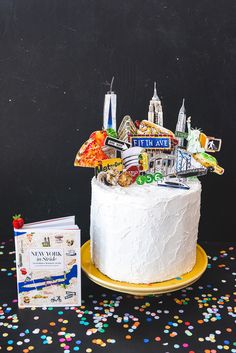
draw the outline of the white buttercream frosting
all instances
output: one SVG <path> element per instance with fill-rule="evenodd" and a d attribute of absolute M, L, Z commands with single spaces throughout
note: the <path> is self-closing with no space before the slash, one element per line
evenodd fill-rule
<path fill-rule="evenodd" d="M 125 188 L 118 186 L 106 186 L 93 177 L 92 184 L 91 219 L 90 225 L 91 247 L 91 256 L 96 267 L 103 273 L 113 279 L 133 283 L 146 283 L 159 282 L 180 276 L 192 270 L 196 260 L 196 247 L 200 214 L 201 183 L 197 180 L 189 182 L 190 190 L 167 188 L 158 186 L 154 183 L 140 186 L 135 184 Z"/>

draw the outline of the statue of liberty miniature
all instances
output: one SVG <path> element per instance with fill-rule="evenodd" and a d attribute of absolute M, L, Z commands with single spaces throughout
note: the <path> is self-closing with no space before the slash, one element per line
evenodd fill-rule
<path fill-rule="evenodd" d="M 191 117 L 188 117 L 187 122 L 188 135 L 187 140 L 188 141 L 187 146 L 187 151 L 190 153 L 197 153 L 204 152 L 204 148 L 201 147 L 200 140 L 199 141 L 201 131 L 198 129 L 192 129 L 191 126 Z"/>

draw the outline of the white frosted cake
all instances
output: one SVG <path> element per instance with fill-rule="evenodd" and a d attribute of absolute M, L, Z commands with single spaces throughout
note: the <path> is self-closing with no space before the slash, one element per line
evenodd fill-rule
<path fill-rule="evenodd" d="M 163 281 L 180 276 L 192 270 L 196 260 L 196 249 L 200 211 L 201 183 L 197 180 L 187 182 L 191 189 L 187 190 L 160 187 L 155 184 L 138 185 L 134 184 L 126 188 L 119 186 L 108 186 L 93 178 L 92 183 L 91 222 L 90 234 L 91 238 L 91 254 L 94 264 L 102 273 L 115 280 L 133 283 L 149 283 Z"/>
<path fill-rule="evenodd" d="M 128 115 L 124 116 L 117 130 L 116 113 L 116 94 L 112 91 L 113 77 L 110 90 L 105 96 L 103 120 L 103 129 L 94 131 L 79 149 L 74 162 L 74 166 L 94 168 L 95 176 L 92 180 L 92 190 L 90 231 L 91 259 L 99 271 L 114 280 L 139 284 L 146 284 L 165 281 L 179 277 L 191 271 L 196 263 L 198 228 L 200 216 L 201 185 L 198 178 L 211 172 L 221 175 L 225 172 L 213 155 L 221 149 L 222 140 L 203 133 L 200 129 L 192 128 L 191 116 L 187 118 L 184 102 L 184 98 L 178 115 L 175 132 L 165 128 L 161 101 L 158 96 L 155 82 L 153 96 L 149 102 L 148 115 L 142 120 L 134 120 Z"/>

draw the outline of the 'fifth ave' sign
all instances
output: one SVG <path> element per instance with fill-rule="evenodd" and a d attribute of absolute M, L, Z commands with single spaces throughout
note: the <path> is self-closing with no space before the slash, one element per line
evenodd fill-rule
<path fill-rule="evenodd" d="M 145 149 L 156 149 L 167 150 L 171 149 L 171 141 L 169 137 L 151 137 L 137 136 L 133 136 L 129 139 L 131 140 L 132 147 L 141 147 Z"/>

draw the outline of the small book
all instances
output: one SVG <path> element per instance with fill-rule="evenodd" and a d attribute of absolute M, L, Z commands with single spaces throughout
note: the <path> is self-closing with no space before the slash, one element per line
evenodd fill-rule
<path fill-rule="evenodd" d="M 80 229 L 75 223 L 75 216 L 70 216 L 61 218 L 26 224 L 20 229 L 14 229 L 16 254 L 17 281 L 18 299 L 18 306 L 21 308 L 27 307 L 62 306 L 81 306 L 81 288 L 80 243 Z"/>

